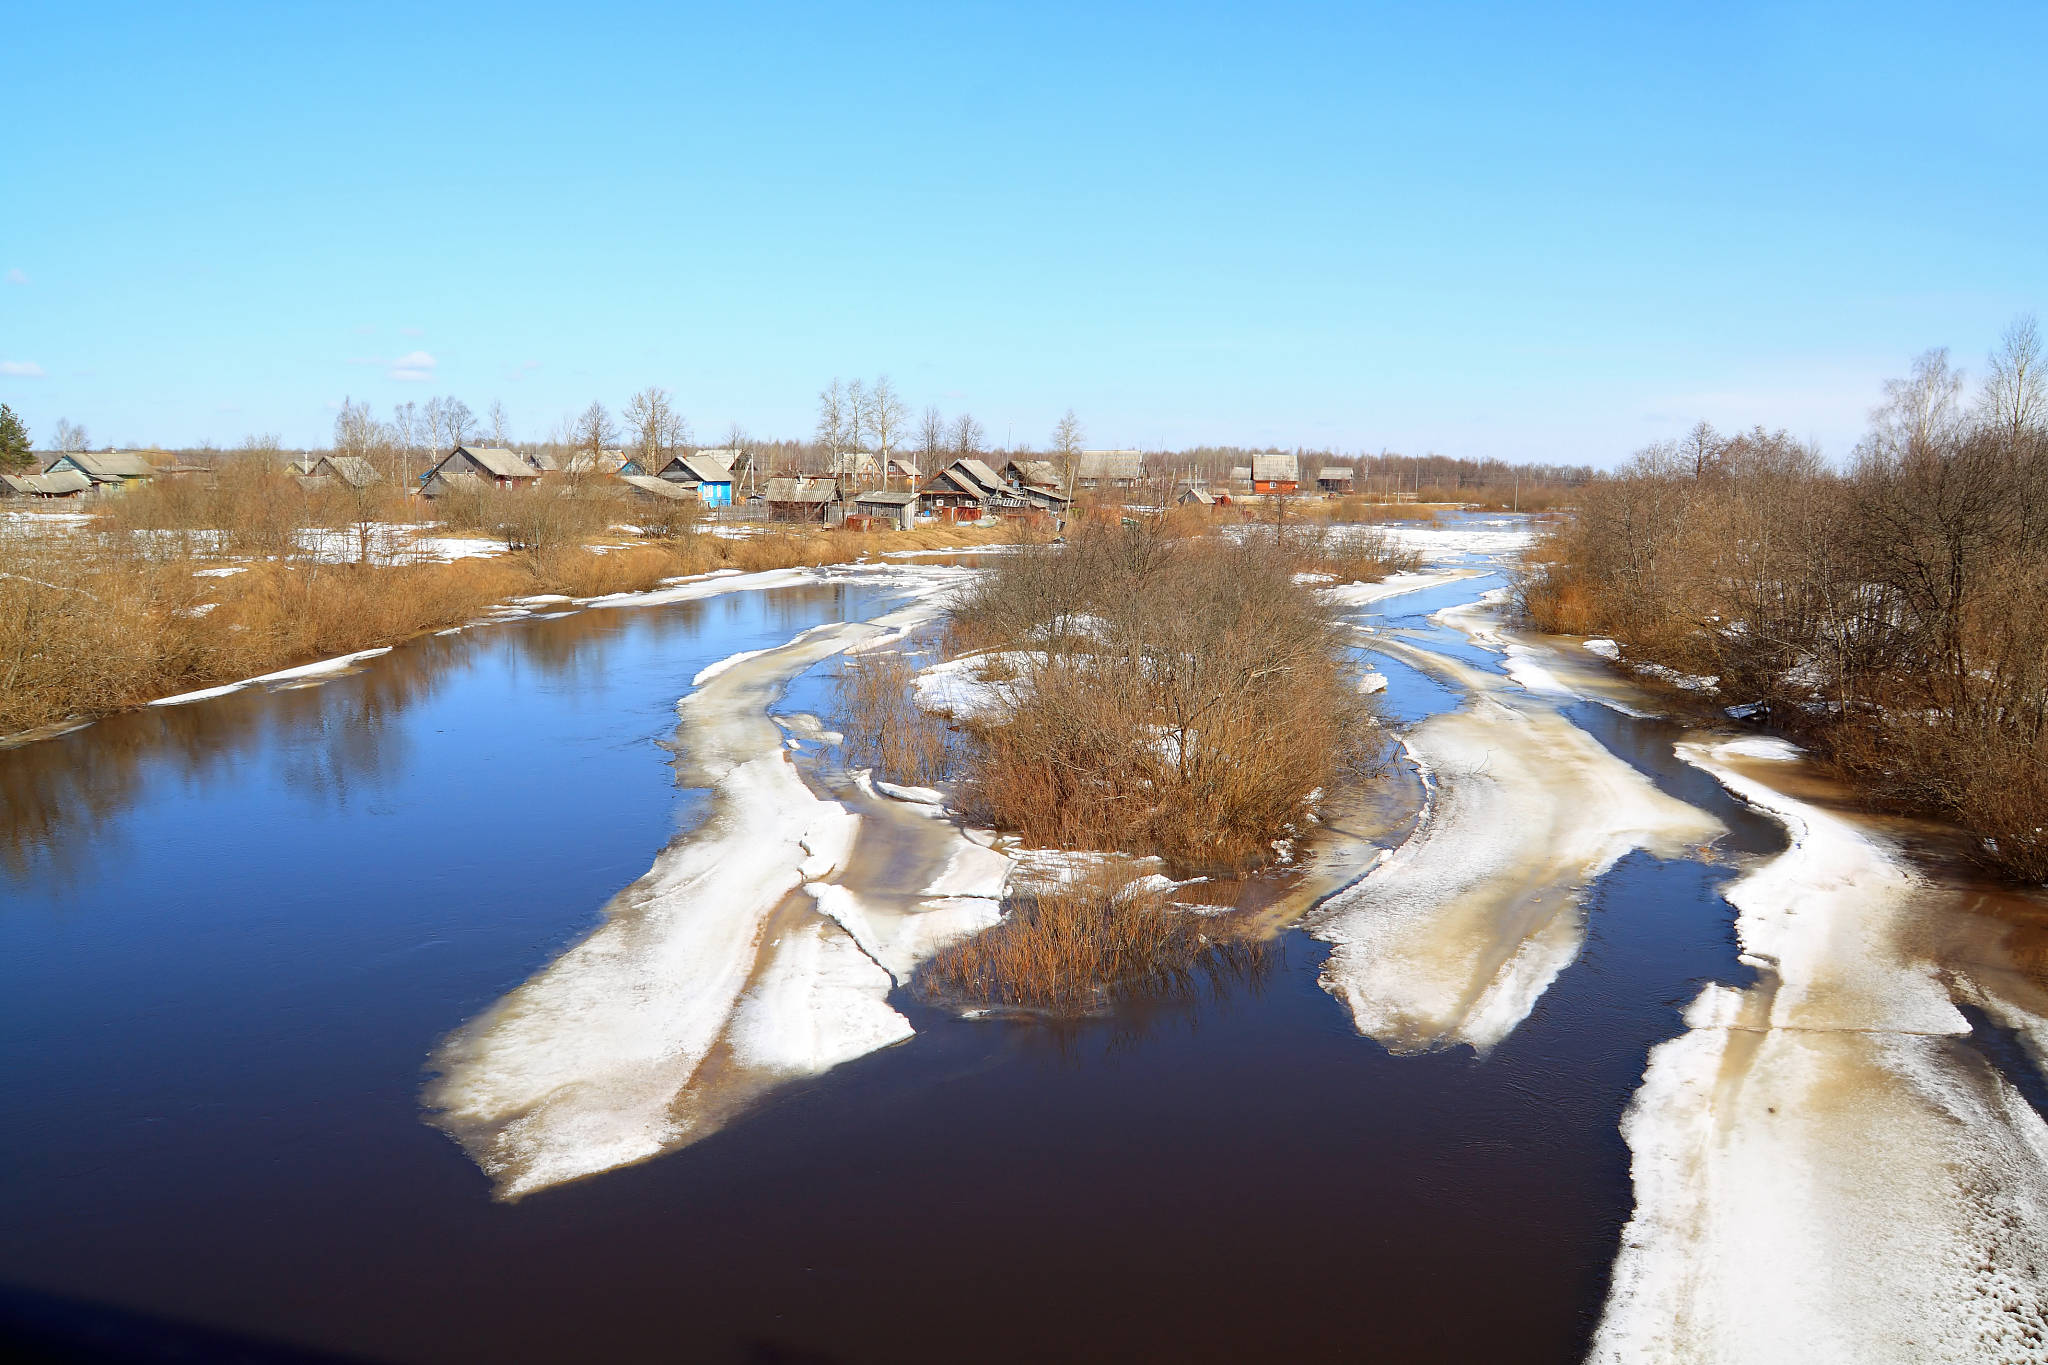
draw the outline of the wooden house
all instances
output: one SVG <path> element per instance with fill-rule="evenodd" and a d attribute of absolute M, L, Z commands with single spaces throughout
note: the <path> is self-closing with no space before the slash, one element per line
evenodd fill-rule
<path fill-rule="evenodd" d="M 1105 489 L 1128 490 L 1141 485 L 1145 477 L 1142 452 L 1135 450 L 1082 451 L 1076 471 L 1077 487 L 1098 490 Z"/>
<path fill-rule="evenodd" d="M 48 473 L 0 474 L 0 498 L 22 497 L 39 500 L 60 499 L 75 499 L 92 489 L 93 483 L 90 477 L 76 470 L 67 469 Z"/>
<path fill-rule="evenodd" d="M 1355 473 L 1351 468 L 1339 466 L 1325 466 L 1317 470 L 1315 477 L 1315 483 L 1318 490 L 1327 494 L 1342 495 L 1351 493 L 1355 485 Z"/>
<path fill-rule="evenodd" d="M 1298 457 L 1290 453 L 1252 456 L 1251 473 L 1253 491 L 1262 494 L 1291 494 L 1298 491 L 1300 480 Z"/>
<path fill-rule="evenodd" d="M 523 456 L 506 448 L 458 445 L 432 467 L 423 480 L 422 493 L 428 496 L 436 496 L 460 485 L 449 483 L 449 476 L 460 474 L 477 480 L 483 485 L 501 488 L 528 488 L 540 475 L 541 471 Z"/>
<path fill-rule="evenodd" d="M 382 476 L 368 459 L 360 457 L 330 455 L 321 458 L 315 462 L 307 477 L 325 479 L 358 491 L 364 490 L 382 481 Z"/>
<path fill-rule="evenodd" d="M 43 473 L 71 472 L 88 478 L 93 492 L 100 493 L 118 492 L 155 477 L 155 468 L 143 455 L 135 452 L 110 452 L 76 452 L 59 455 L 45 466 Z"/>
<path fill-rule="evenodd" d="M 658 473 L 658 477 L 669 481 L 695 485 L 701 502 L 710 507 L 731 507 L 733 500 L 734 477 L 730 467 L 701 453 L 674 456 Z"/>
<path fill-rule="evenodd" d="M 914 491 L 869 490 L 856 495 L 852 501 L 852 515 L 868 519 L 876 528 L 906 530 L 913 529 L 920 496 Z"/>
<path fill-rule="evenodd" d="M 833 480 L 781 477 L 767 479 L 762 497 L 772 520 L 822 523 L 831 520 L 833 510 L 842 506 L 838 485 Z"/>

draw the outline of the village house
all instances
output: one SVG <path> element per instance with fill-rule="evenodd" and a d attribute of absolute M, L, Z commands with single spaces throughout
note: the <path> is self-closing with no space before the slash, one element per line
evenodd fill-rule
<path fill-rule="evenodd" d="M 856 495 L 852 502 L 853 515 L 868 519 L 871 526 L 882 529 L 910 530 L 914 526 L 920 494 L 912 491 L 869 490 Z"/>
<path fill-rule="evenodd" d="M 42 471 L 47 474 L 68 471 L 84 475 L 90 482 L 92 491 L 96 493 L 118 492 L 154 477 L 155 469 L 143 454 L 132 452 L 110 452 L 76 452 L 63 454 L 50 461 Z"/>
<path fill-rule="evenodd" d="M 731 507 L 733 500 L 733 474 L 730 467 L 701 451 L 695 454 L 674 456 L 658 473 L 659 478 L 673 482 L 695 485 L 701 502 L 710 507 Z"/>
<path fill-rule="evenodd" d="M 627 487 L 630 496 L 644 500 L 663 502 L 696 502 L 701 501 L 698 484 L 674 481 L 659 477 L 639 474 L 620 475 L 621 482 Z"/>
<path fill-rule="evenodd" d="M 1108 489 L 1129 490 L 1141 484 L 1145 477 L 1142 452 L 1135 450 L 1082 451 L 1075 477 L 1079 487 L 1090 489 Z"/>
<path fill-rule="evenodd" d="M 1233 491 L 1246 492 L 1251 491 L 1253 482 L 1251 466 L 1232 466 L 1229 472 L 1229 481 Z"/>
<path fill-rule="evenodd" d="M 827 475 L 864 480 L 875 480 L 880 478 L 882 466 L 877 456 L 870 452 L 855 451 L 839 453 L 827 458 L 825 471 Z"/>
<path fill-rule="evenodd" d="M 809 479 L 797 477 L 779 477 L 766 480 L 763 498 L 771 519 L 776 521 L 825 522 L 831 519 L 831 513 L 842 505 L 838 485 L 831 479 Z"/>
<path fill-rule="evenodd" d="M 1040 515 L 1063 516 L 1069 499 L 1055 488 L 1014 487 L 980 459 L 962 458 L 953 461 L 925 484 L 919 495 L 923 511 L 940 519 L 957 522 L 978 520 L 989 515 L 1013 519 Z"/>
<path fill-rule="evenodd" d="M 309 476 L 318 479 L 327 479 L 359 491 L 381 482 L 382 476 L 370 461 L 361 457 L 331 455 L 320 458 L 314 464 Z"/>
<path fill-rule="evenodd" d="M 1253 455 L 1251 467 L 1252 490 L 1261 494 L 1293 494 L 1299 489 L 1299 461 L 1294 454 Z"/>
<path fill-rule="evenodd" d="M 432 467 L 423 479 L 421 492 L 426 497 L 437 497 L 466 485 L 451 481 L 452 476 L 461 475 L 476 480 L 481 485 L 509 488 L 529 487 L 540 475 L 540 471 L 521 455 L 506 448 L 458 445 Z"/>
<path fill-rule="evenodd" d="M 78 497 L 94 487 L 90 477 L 76 470 L 68 469 L 49 473 L 0 475 L 0 497 L 26 497 L 38 499 L 70 499 Z"/>
<path fill-rule="evenodd" d="M 914 486 L 922 477 L 921 471 L 915 462 L 901 457 L 892 456 L 888 462 L 887 478 L 891 479 L 900 478 L 907 480 Z"/>
<path fill-rule="evenodd" d="M 1175 500 L 1179 505 L 1214 506 L 1217 502 L 1217 498 L 1204 489 L 1196 486 L 1185 486 L 1179 492 Z"/>
<path fill-rule="evenodd" d="M 1339 466 L 1326 466 L 1319 469 L 1315 476 L 1316 486 L 1320 491 L 1331 494 L 1349 494 L 1354 490 L 1355 476 L 1353 469 Z"/>
<path fill-rule="evenodd" d="M 1049 460 L 1021 460 L 1013 459 L 1004 466 L 1003 476 L 1016 488 L 1034 487 L 1057 489 L 1062 485 L 1063 481 L 1058 468 Z"/>

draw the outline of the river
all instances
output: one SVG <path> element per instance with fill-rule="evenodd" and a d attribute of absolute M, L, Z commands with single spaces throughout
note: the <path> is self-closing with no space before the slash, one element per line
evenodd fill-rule
<path fill-rule="evenodd" d="M 1485 604 L 1523 528 L 1471 517 L 1424 536 L 1431 573 L 1353 593 L 1346 609 L 1428 789 L 1423 819 L 1317 850 L 1302 878 L 1328 897 L 1286 909 L 1265 957 L 1245 970 L 1078 1025 L 952 1017 L 892 985 L 928 942 L 970 929 L 987 906 L 950 824 L 817 774 L 817 726 L 833 660 L 930 616 L 959 568 L 836 569 L 507 621 L 407 644 L 342 674 L 115 717 L 0 754 L 0 1210 L 0 1313 L 12 1331 L 87 1343 L 196 1340 L 255 1359 L 820 1361 L 1275 1358 L 1428 1360 L 2041 1358 L 2041 1050 L 2048 919 L 2037 899 L 1972 883 L 1940 831 L 1863 817 L 1794 759 L 1685 729 L 1574 642 L 1514 638 Z M 701 908 L 743 907 L 745 933 Z"/>

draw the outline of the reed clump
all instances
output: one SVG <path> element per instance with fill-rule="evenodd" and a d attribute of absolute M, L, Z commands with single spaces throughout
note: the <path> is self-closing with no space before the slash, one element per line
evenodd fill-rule
<path fill-rule="evenodd" d="M 1012 893 L 1001 921 L 987 931 L 945 948 L 922 966 L 916 983 L 923 995 L 950 1003 L 986 1005 L 1074 1016 L 1098 1012 L 1120 996 L 1150 992 L 1186 982 L 1211 956 L 1229 951 L 1241 938 L 1222 921 L 1175 909 L 1159 885 L 1133 876 L 1130 864 L 1114 860 L 1090 868 L 1072 879 L 1028 884 Z"/>
<path fill-rule="evenodd" d="M 943 720 L 917 706 L 914 690 L 916 670 L 913 660 L 899 652 L 877 652 L 844 656 L 835 679 L 837 721 L 845 737 L 844 748 L 849 765 L 871 767 L 883 780 L 910 785 L 926 785 L 945 778 L 950 760 L 949 729 Z"/>

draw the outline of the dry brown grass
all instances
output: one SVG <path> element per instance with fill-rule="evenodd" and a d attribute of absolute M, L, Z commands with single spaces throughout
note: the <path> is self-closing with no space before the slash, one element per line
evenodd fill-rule
<path fill-rule="evenodd" d="M 1097 1012 L 1119 995 L 1146 992 L 1186 980 L 1214 954 L 1227 952 L 1239 941 L 1226 922 L 1173 909 L 1163 894 L 1133 880 L 1130 865 L 1112 861 L 1072 881 L 1037 883 L 1014 891 L 1000 924 L 941 952 L 921 967 L 917 984 L 924 994 L 947 1002 L 1036 1010 L 1069 1017 Z"/>
<path fill-rule="evenodd" d="M 1000 540 L 997 533 L 969 529 L 859 535 L 808 528 L 739 539 L 692 534 L 596 553 L 555 536 L 553 524 L 533 534 L 547 549 L 447 564 L 324 563 L 307 552 L 300 534 L 333 521 L 296 482 L 265 467 L 214 483 L 172 481 L 110 503 L 91 531 L 0 532 L 0 736 L 93 717 L 169 695 L 404 639 L 474 619 L 494 603 L 541 591 L 588 597 L 651 588 L 664 578 L 730 567 L 751 570 L 842 563 L 896 548 L 967 548 Z M 620 505 L 606 497 L 601 518 L 576 508 L 572 517 L 607 522 Z M 232 577 L 194 577 L 225 562 L 245 569 Z M 213 517 L 241 518 L 222 531 L 203 524 Z"/>

